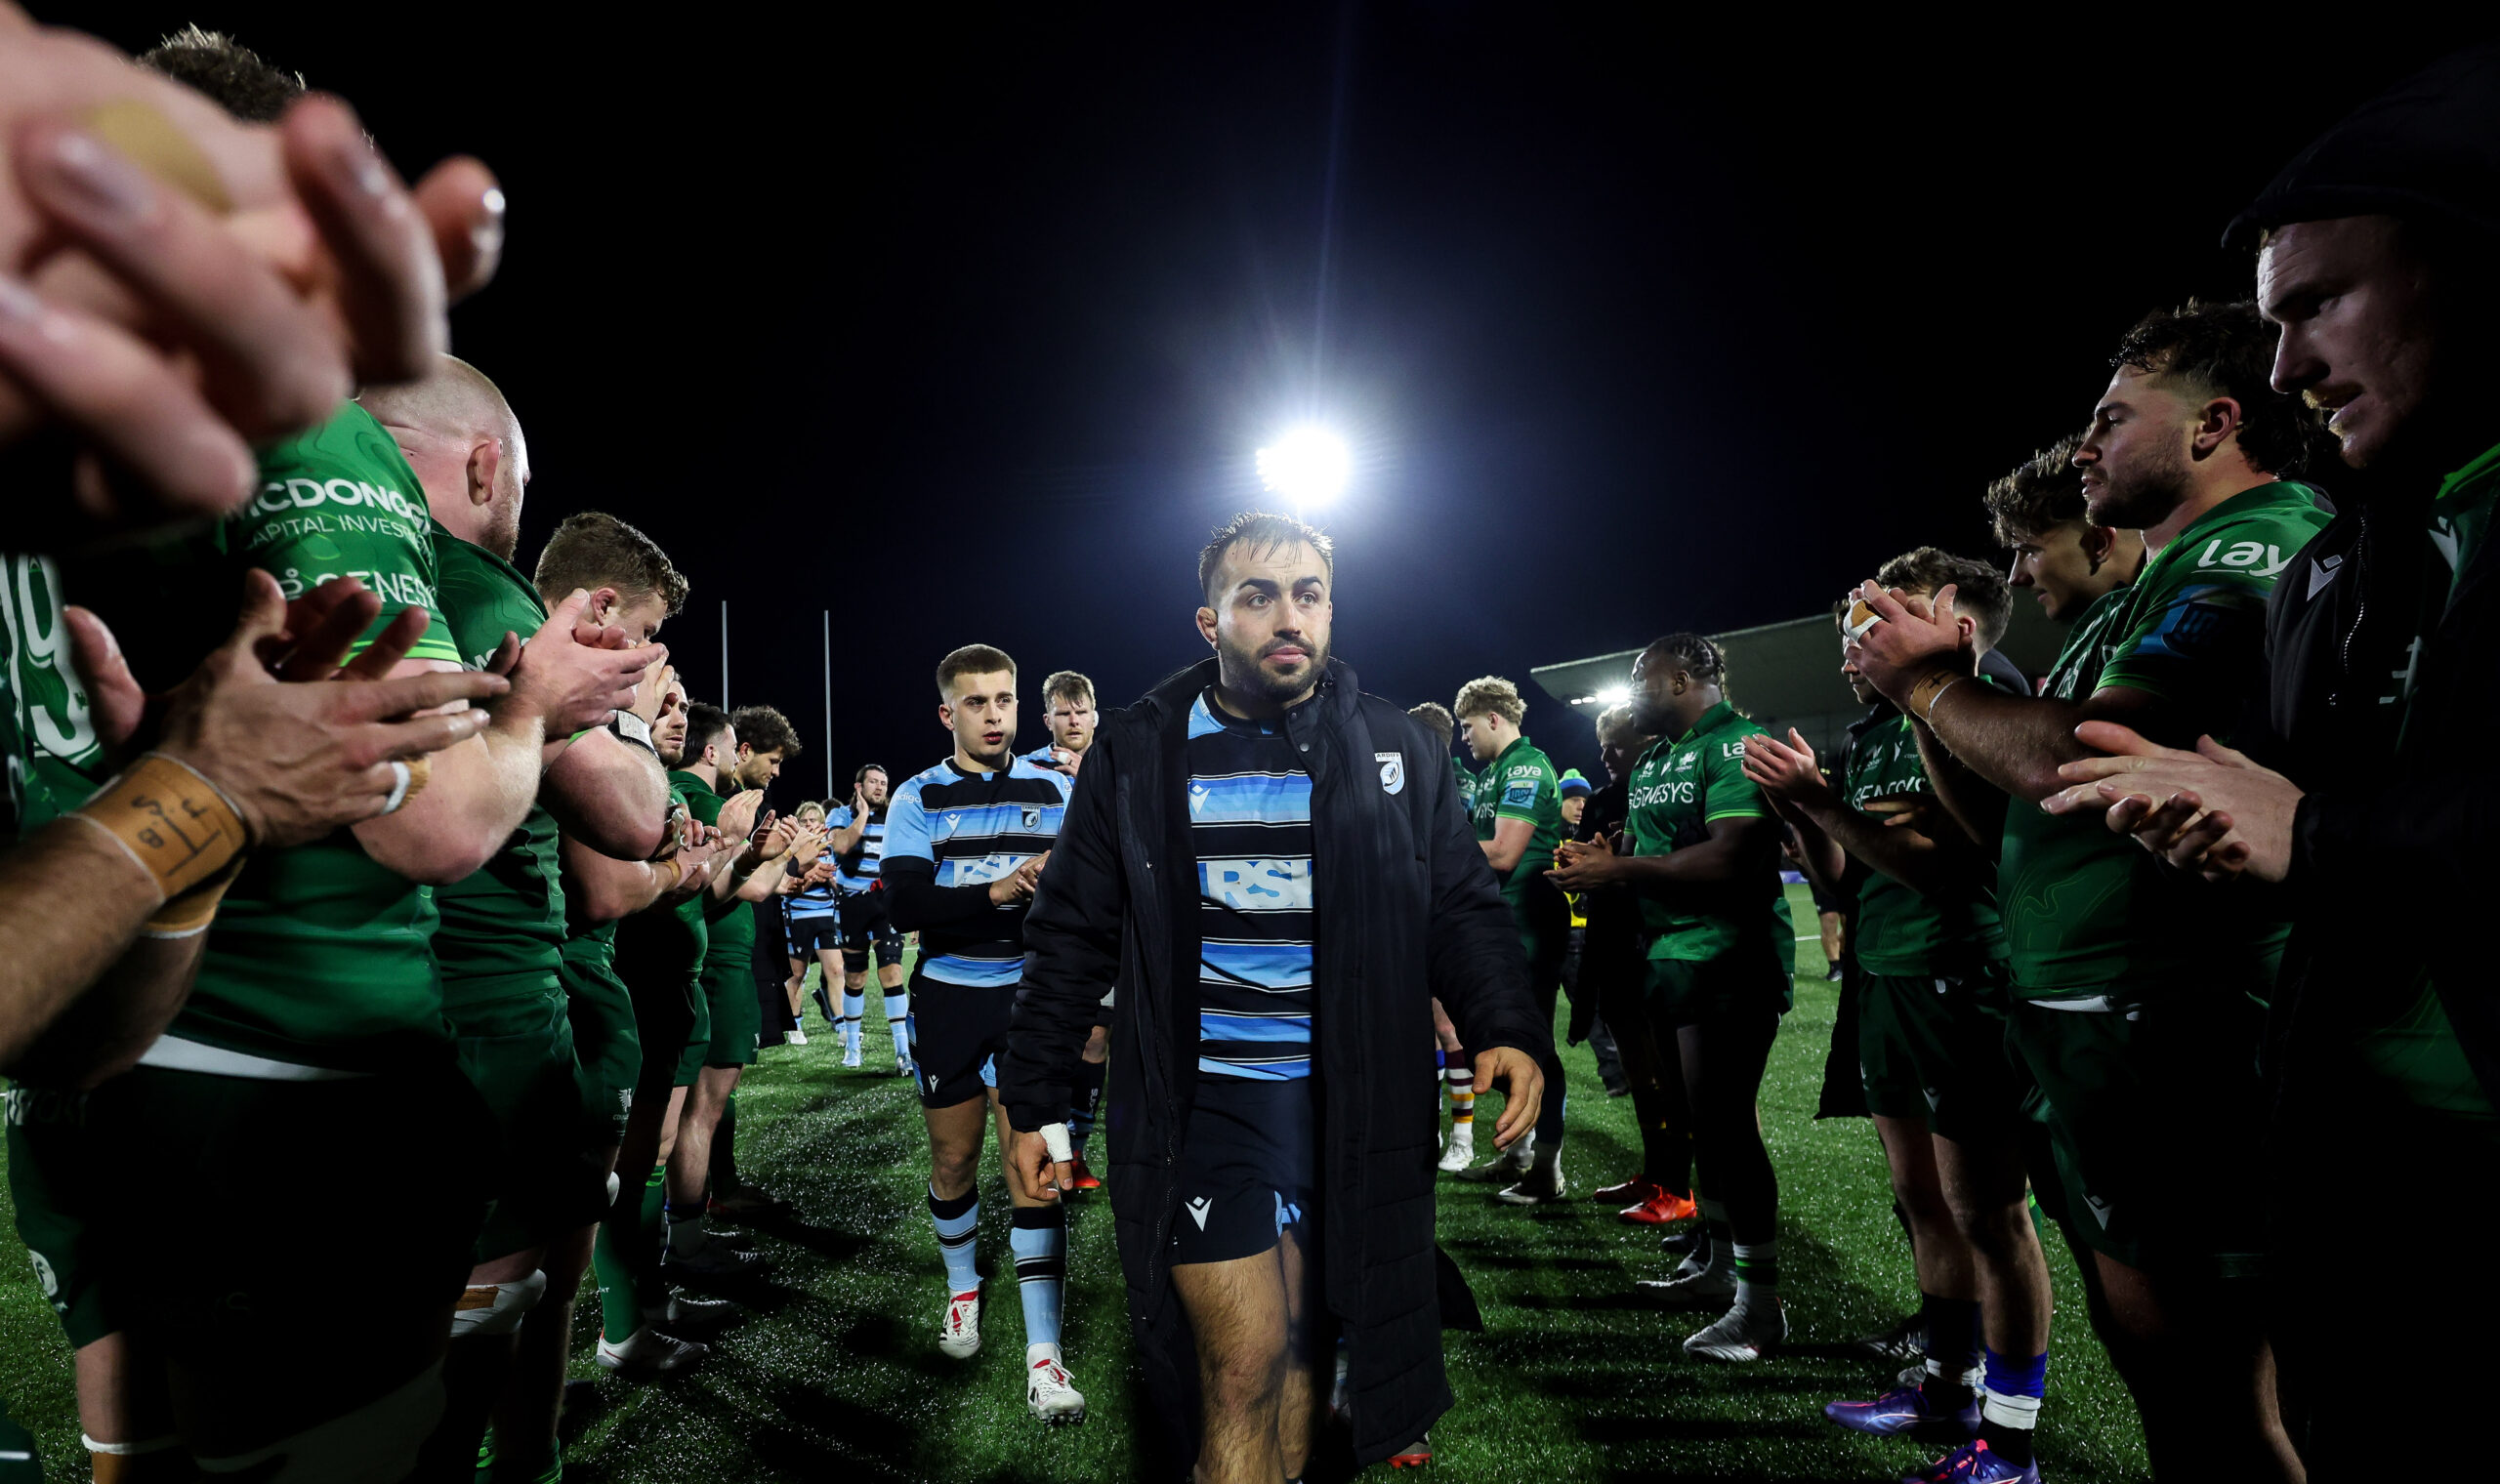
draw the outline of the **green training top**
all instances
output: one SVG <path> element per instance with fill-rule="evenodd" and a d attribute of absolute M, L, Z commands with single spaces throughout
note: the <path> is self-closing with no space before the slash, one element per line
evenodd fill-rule
<path fill-rule="evenodd" d="M 1547 756 L 1521 734 L 1477 775 L 1471 808 L 1477 840 L 1491 841 L 1501 818 L 1527 820 L 1534 828 L 1528 845 L 1517 864 L 1500 885 L 1517 912 L 1525 893 L 1552 866 L 1562 828 L 1557 786 L 1558 772 Z"/>
<path fill-rule="evenodd" d="M 2307 484 L 2276 480 L 2242 492 L 2212 508 L 2148 559 L 2135 583 L 2100 598 L 2078 621 L 2042 689 L 2052 699 L 2079 703 L 2103 687 L 2123 686 L 2146 692 L 2155 704 L 2132 724 L 2158 742 L 2187 747 L 2202 732 L 2227 741 L 2261 666 L 2267 597 L 2293 557 L 2328 521 Z M 2226 895 L 2168 870 L 2130 839 L 2110 833 L 2097 809 L 2057 817 L 2017 799 L 2006 811 L 1998 891 L 2018 997 L 2065 998 L 2125 986 L 2246 979 L 2250 964 L 2275 960 L 2288 928 L 2242 893 Z"/>
<path fill-rule="evenodd" d="M 0 640 L 7 644 L 5 663 L 0 663 L 0 754 L 9 774 L 0 806 L 0 839 L 22 837 L 83 803 L 104 780 L 104 756 L 91 716 L 85 685 L 71 666 L 58 571 L 47 557 L 0 553 Z"/>
<path fill-rule="evenodd" d="M 1858 889 L 1858 914 L 1852 944 L 1862 968 L 1872 973 L 1914 977 L 1960 976 L 2003 961 L 2009 956 L 1992 888 L 1979 882 L 1932 896 L 1876 870 L 1867 876 Z M 1871 801 L 1916 795 L 1935 804 L 1935 791 L 1920 755 L 1913 722 L 1897 712 L 1860 732 L 1849 755 L 1842 796 L 1848 805 L 1862 812 Z"/>
<path fill-rule="evenodd" d="M 518 1000 L 546 1000 L 562 995 L 556 974 L 564 939 L 564 904 L 559 877 L 557 825 L 544 806 L 534 804 L 527 816 L 484 866 L 462 881 L 433 891 L 440 922 L 433 943 L 442 975 L 445 1009 L 457 1029 L 471 1010 Z M 505 559 L 438 528 L 435 534 L 441 606 L 465 663 L 480 670 L 492 659 L 508 632 L 527 639 L 546 621 L 547 609 L 532 584 Z"/>
<path fill-rule="evenodd" d="M 1722 819 L 1769 817 L 1771 812 L 1760 790 L 1742 771 L 1743 738 L 1766 730 L 1723 701 L 1709 710 L 1682 736 L 1653 742 L 1635 763 L 1629 785 L 1626 841 L 1634 856 L 1664 855 L 1707 842 L 1710 822 Z M 1742 952 L 1769 951 L 1793 972 L 1796 954 L 1793 924 L 1777 873 L 1766 870 L 1756 879 L 1642 892 L 1641 907 L 1652 960 L 1707 961 Z"/>
<path fill-rule="evenodd" d="M 351 1071 L 381 1070 L 410 1055 L 431 1055 L 447 1035 L 432 940 L 437 919 L 430 892 L 367 856 L 353 832 L 344 829 L 318 842 L 283 850 L 255 852 L 225 898 L 207 940 L 195 987 L 169 1035 L 275 1060 Z M 437 597 L 438 567 L 424 492 L 388 433 L 362 408 L 351 402 L 321 426 L 262 452 L 259 494 L 195 541 L 186 559 L 195 565 L 222 565 L 239 588 L 239 572 L 255 565 L 273 574 L 290 600 L 325 581 L 353 575 L 383 598 L 383 610 L 353 649 L 359 654 L 405 606 L 420 606 L 432 619 L 410 659 L 461 663 Z M 226 635 L 201 633 L 200 654 Z"/>
<path fill-rule="evenodd" d="M 733 965 L 743 973 L 751 961 L 756 931 L 753 913 L 748 904 L 733 896 L 726 901 L 714 900 L 708 889 L 686 905 L 700 910 L 708 942 L 701 962 L 706 969 Z M 694 818 L 707 825 L 716 825 L 728 800 L 691 771 L 671 771 L 670 781 L 683 791 Z"/>
<path fill-rule="evenodd" d="M 1477 775 L 1468 769 L 1454 752 L 1449 758 L 1458 799 L 1464 811 L 1473 819 L 1476 802 Z"/>

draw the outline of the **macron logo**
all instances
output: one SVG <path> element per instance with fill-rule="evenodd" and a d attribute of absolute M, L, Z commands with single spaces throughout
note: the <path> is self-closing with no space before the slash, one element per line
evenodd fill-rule
<path fill-rule="evenodd" d="M 2307 597 L 2312 599 L 2338 575 L 2344 559 L 2341 555 L 2312 558 L 2312 571 L 2309 579 Z"/>
<path fill-rule="evenodd" d="M 1204 1230 L 1212 1203 L 1211 1198 L 1201 1197 L 1186 1202 L 1187 1209 L 1200 1230 Z"/>

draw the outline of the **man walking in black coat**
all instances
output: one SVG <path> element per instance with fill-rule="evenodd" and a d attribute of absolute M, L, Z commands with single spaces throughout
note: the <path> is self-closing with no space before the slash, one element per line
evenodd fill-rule
<path fill-rule="evenodd" d="M 1436 1114 L 1432 1000 L 1438 996 L 1476 1057 L 1478 1083 L 1509 1093 L 1495 1141 L 1506 1147 L 1534 1125 L 1551 1029 L 1537 1022 L 1516 931 L 1434 741 L 1402 709 L 1360 693 L 1353 671 L 1328 656 L 1334 569 L 1330 538 L 1282 515 L 1245 515 L 1220 530 L 1200 556 L 1198 630 L 1216 657 L 1171 678 L 1131 708 L 1104 716 L 1024 928 L 1028 957 L 999 1085 L 1016 1133 L 1014 1175 L 1036 1194 L 1067 1186 L 1066 1095 L 1105 986 L 1116 985 L 1106 1120 L 1116 1234 L 1146 1373 L 1177 1449 L 1206 1484 L 1291 1479 L 1304 1469 L 1321 1413 L 1336 1335 L 1349 1340 L 1348 1405 L 1356 1460 L 1369 1464 L 1414 1442 L 1452 1401 L 1441 1365 L 1434 1222 Z"/>

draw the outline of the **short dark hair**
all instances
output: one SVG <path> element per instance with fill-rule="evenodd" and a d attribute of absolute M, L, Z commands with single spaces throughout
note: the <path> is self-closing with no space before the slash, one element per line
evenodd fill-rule
<path fill-rule="evenodd" d="M 1438 703 L 1427 701 L 1409 709 L 1408 715 L 1417 719 L 1428 730 L 1434 734 L 1444 751 L 1450 748 L 1455 730 L 1455 722 L 1450 711 Z"/>
<path fill-rule="evenodd" d="M 2020 464 L 2011 472 L 1990 484 L 1982 498 L 1994 539 L 2002 546 L 2014 547 L 2026 538 L 2044 535 L 2066 523 L 2088 521 L 2080 469 L 2073 464 L 2073 456 L 2082 438 L 2080 433 L 2062 437 Z"/>
<path fill-rule="evenodd" d="M 706 702 L 691 702 L 688 708 L 688 725 L 684 745 L 684 758 L 688 764 L 699 760 L 704 749 L 715 741 L 724 730 L 733 727 L 731 717 L 719 707 Z"/>
<path fill-rule="evenodd" d="M 2129 368 L 2188 383 L 2207 394 L 2231 398 L 2241 405 L 2241 422 L 2234 437 L 2243 455 L 2260 470 L 2279 475 L 2298 474 L 2328 438 L 2321 414 L 2295 395 L 2276 392 L 2271 384 L 2278 333 L 2251 301 L 2207 302 L 2191 299 L 2181 309 L 2153 309 L 2127 332 L 2109 361 L 2113 369 Z"/>
<path fill-rule="evenodd" d="M 777 709 L 768 705 L 748 705 L 736 709 L 729 717 L 730 724 L 735 728 L 741 745 L 758 754 L 779 750 L 786 761 L 797 756 L 803 750 L 792 723 Z"/>
<path fill-rule="evenodd" d="M 300 74 L 279 68 L 224 33 L 208 30 L 195 23 L 170 35 L 137 59 L 139 64 L 194 89 L 243 122 L 274 123 L 309 89 Z"/>
<path fill-rule="evenodd" d="M 635 599 L 657 595 L 670 617 L 681 611 L 691 587 L 654 541 L 634 526 L 604 512 L 587 511 L 567 515 L 549 539 L 538 559 L 533 579 L 543 600 L 552 605 L 573 591 L 614 586 Z"/>
<path fill-rule="evenodd" d="M 865 774 L 870 771 L 886 772 L 891 779 L 891 772 L 881 764 L 870 763 L 861 765 L 854 773 L 854 786 L 864 783 Z"/>
<path fill-rule="evenodd" d="M 1727 670 L 1725 652 L 1710 638 L 1692 633 L 1678 633 L 1659 638 L 1644 648 L 1644 655 L 1660 654 L 1676 660 L 1696 680 L 1716 680 L 1725 686 Z"/>
<path fill-rule="evenodd" d="M 976 643 L 959 647 L 942 658 L 936 672 L 936 680 L 941 700 L 949 700 L 949 686 L 954 680 L 963 676 L 1003 672 L 1015 676 L 1018 669 L 1012 657 L 994 646 Z"/>
<path fill-rule="evenodd" d="M 1992 649 L 2003 635 L 2011 616 L 2014 593 L 1994 566 L 1951 554 L 1928 545 L 1890 558 L 1878 570 L 1875 581 L 1883 587 L 1934 595 L 1947 585 L 1956 586 L 1955 609 L 1974 618 L 1981 644 Z"/>
<path fill-rule="evenodd" d="M 1072 671 L 1059 671 L 1046 678 L 1043 693 L 1045 705 L 1060 699 L 1080 700 L 1090 704 L 1096 701 L 1095 687 L 1089 678 L 1080 673 Z"/>
<path fill-rule="evenodd" d="M 1226 554 L 1234 546 L 1248 546 L 1257 551 L 1273 551 L 1304 543 L 1310 545 L 1333 582 L 1333 541 L 1327 534 L 1297 518 L 1273 513 L 1246 511 L 1216 529 L 1198 556 L 1198 590 L 1212 606 L 1214 596 L 1212 584 Z"/>

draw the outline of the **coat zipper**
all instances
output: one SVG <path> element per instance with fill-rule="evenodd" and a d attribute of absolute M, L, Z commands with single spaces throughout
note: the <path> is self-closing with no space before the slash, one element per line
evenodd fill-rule
<path fill-rule="evenodd" d="M 2369 529 L 2366 508 L 2354 512 L 2360 532 L 2354 554 L 2356 603 L 2353 623 L 2346 633 L 2340 647 L 2339 659 L 2343 677 L 2348 683 L 2352 678 L 2351 651 L 2366 617 L 2367 601 L 2367 556 L 2369 548 Z M 2333 708 L 2340 699 L 2340 691 L 2330 693 L 2328 705 Z"/>

